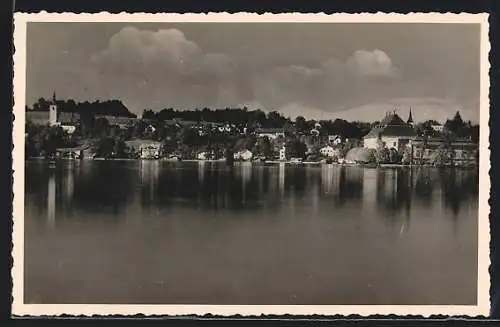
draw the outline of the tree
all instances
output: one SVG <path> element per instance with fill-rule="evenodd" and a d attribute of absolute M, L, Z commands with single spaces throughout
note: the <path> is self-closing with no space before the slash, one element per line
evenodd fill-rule
<path fill-rule="evenodd" d="M 107 119 L 105 118 L 99 118 L 95 120 L 94 129 L 94 134 L 96 135 L 103 136 L 108 135 L 110 129 L 110 125 Z"/>
<path fill-rule="evenodd" d="M 295 122 L 295 129 L 299 132 L 303 133 L 306 132 L 308 127 L 307 122 L 303 116 L 297 116 Z"/>
<path fill-rule="evenodd" d="M 437 167 L 441 167 L 448 166 L 453 164 L 454 156 L 454 152 L 452 148 L 447 144 L 443 144 L 439 146 L 439 147 L 433 154 L 431 158 L 431 164 Z"/>
<path fill-rule="evenodd" d="M 125 143 L 122 139 L 116 139 L 118 140 L 114 140 L 114 144 L 113 151 L 116 157 L 121 158 L 126 158 L 127 156 L 127 147 Z"/>
<path fill-rule="evenodd" d="M 154 111 L 149 109 L 144 109 L 142 116 L 142 119 L 156 119 L 157 117 Z"/>
<path fill-rule="evenodd" d="M 306 144 L 301 141 L 297 138 L 292 138 L 287 141 L 286 148 L 286 152 L 287 152 L 286 156 L 289 158 L 304 158 L 307 150 L 307 148 Z"/>
<path fill-rule="evenodd" d="M 407 165 L 411 164 L 413 160 L 412 155 L 412 150 L 411 146 L 406 146 L 404 150 L 401 161 L 403 165 L 404 164 Z"/>
<path fill-rule="evenodd" d="M 461 116 L 459 111 L 457 111 L 453 119 L 449 120 L 446 121 L 445 126 L 444 124 L 445 129 L 454 134 L 458 134 L 459 131 L 463 128 L 465 124 Z"/>
<path fill-rule="evenodd" d="M 392 163 L 401 163 L 402 157 L 395 148 L 391 148 L 389 151 L 389 162 Z"/>
<path fill-rule="evenodd" d="M 311 147 L 311 151 L 308 154 L 307 159 L 310 161 L 316 161 L 320 159 L 321 155 L 320 151 L 320 147 L 317 145 L 315 145 Z"/>
<path fill-rule="evenodd" d="M 390 154 L 389 151 L 382 141 L 380 137 L 379 138 L 377 142 L 377 147 L 375 153 L 375 157 L 376 161 L 378 164 L 385 163 L 389 162 L 390 157 L 389 159 Z"/>
<path fill-rule="evenodd" d="M 115 142 L 112 138 L 107 136 L 103 136 L 93 144 L 92 149 L 94 153 L 96 153 L 97 156 L 102 158 L 106 158 L 106 159 L 111 157 L 114 151 L 115 147 Z"/>

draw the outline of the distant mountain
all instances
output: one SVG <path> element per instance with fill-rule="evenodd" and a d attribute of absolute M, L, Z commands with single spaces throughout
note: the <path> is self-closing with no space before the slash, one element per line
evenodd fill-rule
<path fill-rule="evenodd" d="M 413 119 L 416 123 L 428 120 L 435 120 L 442 123 L 446 122 L 447 119 L 451 119 L 459 110 L 464 120 L 470 120 L 473 122 L 479 122 L 479 109 L 475 110 L 471 109 L 465 110 L 458 105 L 454 103 L 443 100 L 431 98 L 403 98 L 401 99 L 394 99 L 390 101 L 382 103 L 377 103 L 365 105 L 353 108 L 336 113 L 339 117 L 350 121 L 357 120 L 361 120 L 374 121 L 382 119 L 387 111 L 392 111 L 396 110 L 401 117 L 406 120 L 409 114 L 411 108 Z"/>
<path fill-rule="evenodd" d="M 307 119 L 324 120 L 334 120 L 338 118 L 344 119 L 350 121 L 359 121 L 368 122 L 379 121 L 385 116 L 386 112 L 396 110 L 399 115 L 406 121 L 411 107 L 413 119 L 416 123 L 428 120 L 435 120 L 439 122 L 444 123 L 447 119 L 451 119 L 455 114 L 459 110 L 464 120 L 470 120 L 476 124 L 479 120 L 479 110 L 470 109 L 466 110 L 460 106 L 452 102 L 436 98 L 401 98 L 390 100 L 385 102 L 368 104 L 340 111 L 325 111 L 298 103 L 291 103 L 276 110 L 285 116 L 294 119 L 298 116 L 302 116 Z M 269 110 L 262 109 L 268 113 Z"/>

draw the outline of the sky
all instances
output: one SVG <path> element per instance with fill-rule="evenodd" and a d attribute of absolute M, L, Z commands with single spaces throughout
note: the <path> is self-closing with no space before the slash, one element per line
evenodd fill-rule
<path fill-rule="evenodd" d="M 292 118 L 301 115 L 309 119 L 342 119 L 368 121 L 380 120 L 388 110 L 396 110 L 403 118 L 407 118 L 410 107 L 415 121 L 431 119 L 443 121 L 459 110 L 464 119 L 477 122 L 479 118 L 480 78 L 480 26 L 476 24 L 437 24 L 283 23 L 51 23 L 28 23 L 27 38 L 27 105 L 31 106 L 40 97 L 50 98 L 54 90 L 59 99 L 73 99 L 77 101 L 119 99 L 133 112 L 139 114 L 145 109 L 175 108 L 179 109 L 241 107 L 279 112 Z"/>

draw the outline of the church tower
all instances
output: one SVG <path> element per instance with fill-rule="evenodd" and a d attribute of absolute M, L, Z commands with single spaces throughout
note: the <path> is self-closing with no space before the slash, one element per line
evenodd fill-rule
<path fill-rule="evenodd" d="M 413 127 L 414 125 L 414 121 L 413 121 L 411 108 L 410 106 L 409 118 L 408 116 L 407 124 Z"/>
<path fill-rule="evenodd" d="M 49 106 L 49 125 L 52 126 L 56 125 L 57 123 L 57 112 L 56 95 L 54 91 L 52 101 Z"/>

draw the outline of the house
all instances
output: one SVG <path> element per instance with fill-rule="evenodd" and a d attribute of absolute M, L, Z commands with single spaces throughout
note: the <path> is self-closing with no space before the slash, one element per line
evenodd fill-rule
<path fill-rule="evenodd" d="M 249 161 L 251 160 L 253 156 L 252 152 L 247 149 L 240 151 L 234 153 L 234 159 L 237 160 L 245 161 Z"/>
<path fill-rule="evenodd" d="M 448 139 L 441 137 L 429 138 L 425 139 L 420 137 L 416 137 L 411 139 L 407 146 L 410 148 L 410 154 L 411 162 L 415 164 L 429 163 L 436 154 L 437 151 L 443 148 L 447 148 L 453 151 L 453 162 L 458 165 L 475 163 L 476 159 L 476 155 L 478 150 L 478 144 L 475 143 L 467 139 L 455 138 L 457 139 Z"/>
<path fill-rule="evenodd" d="M 149 124 L 150 125 L 147 125 L 144 131 L 147 133 L 151 133 L 151 134 L 155 132 L 156 130 L 156 129 L 153 125 Z"/>
<path fill-rule="evenodd" d="M 320 154 L 325 157 L 332 157 L 339 156 L 339 151 L 333 148 L 332 146 L 328 145 L 326 146 L 321 148 L 320 150 Z"/>
<path fill-rule="evenodd" d="M 380 141 L 386 147 L 390 149 L 393 148 L 399 151 L 404 150 L 405 146 L 408 144 L 410 139 L 416 136 L 411 115 L 411 111 L 407 122 L 403 121 L 395 111 L 393 112 L 388 112 L 380 124 L 373 127 L 370 131 L 363 139 L 364 147 L 371 149 L 376 149 Z"/>
<path fill-rule="evenodd" d="M 440 133 L 443 132 L 444 128 L 445 127 L 441 124 L 436 122 L 432 124 L 431 127 L 433 130 Z"/>
<path fill-rule="evenodd" d="M 197 154 L 197 159 L 200 160 L 207 160 L 208 158 L 208 153 L 204 151 Z"/>
<path fill-rule="evenodd" d="M 117 126 L 121 129 L 126 129 L 130 128 L 134 126 L 138 120 L 138 118 L 128 117 L 115 116 L 107 115 L 97 115 L 96 114 L 95 119 L 103 118 L 107 120 L 110 126 Z"/>
<path fill-rule="evenodd" d="M 342 143 L 342 137 L 340 135 L 336 135 L 336 134 L 334 135 L 328 135 L 328 143 L 332 145 L 337 145 Z"/>
<path fill-rule="evenodd" d="M 162 145 L 160 142 L 151 142 L 147 143 L 141 144 L 139 149 L 140 153 L 140 158 L 143 159 L 158 159 L 160 158 Z"/>
<path fill-rule="evenodd" d="M 282 146 L 279 151 L 279 160 L 283 161 L 286 160 L 286 150 L 285 146 Z"/>
<path fill-rule="evenodd" d="M 284 129 L 280 128 L 258 128 L 256 131 L 257 135 L 260 137 L 267 137 L 270 139 L 275 139 L 279 137 L 280 136 L 285 137 L 285 133 Z"/>

